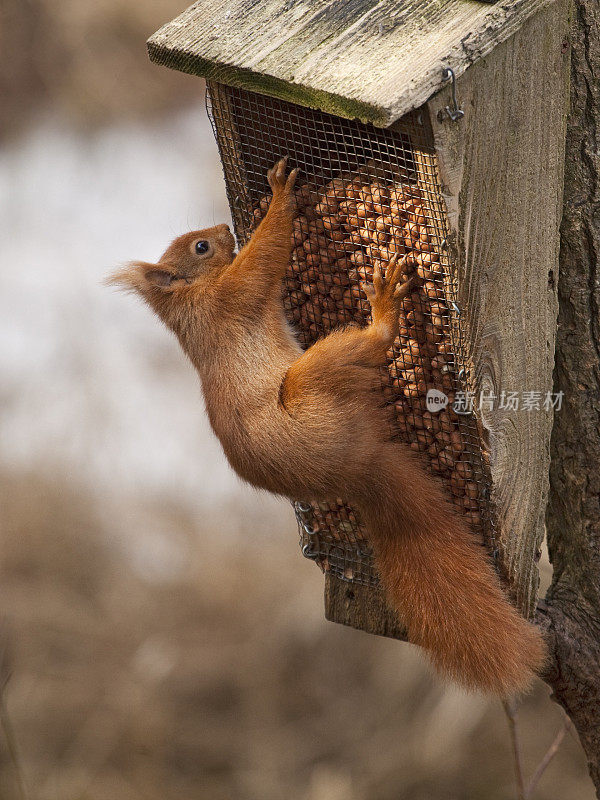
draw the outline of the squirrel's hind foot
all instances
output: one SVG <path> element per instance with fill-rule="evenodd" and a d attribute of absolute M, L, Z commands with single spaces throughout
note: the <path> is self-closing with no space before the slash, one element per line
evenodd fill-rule
<path fill-rule="evenodd" d="M 399 315 L 401 301 L 409 293 L 412 283 L 412 278 L 401 284 L 401 280 L 405 273 L 406 264 L 404 259 L 399 260 L 395 254 L 387 263 L 385 279 L 379 268 L 375 268 L 373 276 L 373 285 L 362 283 L 361 285 L 371 306 L 373 324 L 378 325 L 382 324 L 396 328 Z"/>

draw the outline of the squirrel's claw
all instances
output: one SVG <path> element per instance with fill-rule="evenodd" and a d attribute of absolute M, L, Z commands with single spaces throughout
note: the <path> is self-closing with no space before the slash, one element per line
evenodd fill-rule
<path fill-rule="evenodd" d="M 372 285 L 360 284 L 371 306 L 373 319 L 389 317 L 396 320 L 399 310 L 399 303 L 409 292 L 413 283 L 412 278 L 401 283 L 402 278 L 405 273 L 406 259 L 399 259 L 397 254 L 394 254 L 387 263 L 384 277 L 379 267 L 374 268 Z"/>
<path fill-rule="evenodd" d="M 299 172 L 298 168 L 292 169 L 286 179 L 286 170 L 288 158 L 286 155 L 278 161 L 267 173 L 267 178 L 274 195 L 283 191 L 291 193 L 295 184 Z"/>
<path fill-rule="evenodd" d="M 286 189 L 290 191 L 292 190 L 295 184 L 298 175 L 300 171 L 299 168 L 294 168 L 289 174 L 286 183 Z"/>
<path fill-rule="evenodd" d="M 286 187 L 286 181 L 285 174 L 287 163 L 287 155 L 278 161 L 267 173 L 267 178 L 270 186 L 274 194 L 279 191 L 280 191 Z"/>
<path fill-rule="evenodd" d="M 383 293 L 384 289 L 384 280 L 380 268 L 376 267 L 373 273 L 373 291 L 375 295 L 379 295 Z"/>
<path fill-rule="evenodd" d="M 394 254 L 388 263 L 388 267 L 386 273 L 386 277 L 389 283 L 394 286 L 393 296 L 398 300 L 403 299 L 410 291 L 414 283 L 414 277 L 409 278 L 402 283 L 401 281 L 403 277 L 407 278 L 406 273 L 406 257 L 399 258 L 398 254 Z"/>
<path fill-rule="evenodd" d="M 414 278 L 409 278 L 406 282 L 402 283 L 397 283 L 394 290 L 394 297 L 400 300 L 404 298 L 410 291 L 412 287 L 414 282 Z"/>
<path fill-rule="evenodd" d="M 405 270 L 405 259 L 399 262 L 398 258 L 398 254 L 394 254 L 388 262 L 386 269 L 386 282 L 392 285 L 396 286 L 399 282 Z"/>
<path fill-rule="evenodd" d="M 365 281 L 360 281 L 360 287 L 364 292 L 370 304 L 372 304 L 376 299 L 377 294 L 375 288 L 370 284 Z"/>

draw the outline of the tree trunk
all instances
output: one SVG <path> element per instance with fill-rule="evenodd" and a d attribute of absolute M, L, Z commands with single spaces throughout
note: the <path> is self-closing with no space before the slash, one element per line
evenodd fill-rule
<path fill-rule="evenodd" d="M 538 619 L 547 629 L 553 657 L 546 678 L 576 727 L 589 761 L 590 773 L 600 793 L 600 315 L 600 279 L 596 272 L 600 247 L 600 7 L 597 0 L 574 0 L 572 29 L 571 110 L 567 133 L 564 204 L 561 234 L 558 335 L 556 348 L 555 391 L 564 393 L 562 410 L 556 413 L 551 444 L 550 499 L 547 511 L 548 546 L 554 571 L 552 584 L 539 610 Z"/>

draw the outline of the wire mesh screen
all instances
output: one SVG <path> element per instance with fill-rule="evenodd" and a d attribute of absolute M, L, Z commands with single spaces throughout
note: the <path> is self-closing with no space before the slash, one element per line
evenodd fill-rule
<path fill-rule="evenodd" d="M 431 138 L 419 112 L 409 115 L 391 129 L 381 129 L 237 88 L 208 83 L 207 106 L 220 151 L 237 238 L 243 246 L 267 211 L 270 198 L 266 172 L 279 157 L 289 155 L 289 167 L 301 168 L 297 186 L 292 255 L 283 284 L 284 310 L 302 345 L 308 347 L 335 327 L 348 324 L 367 325 L 371 312 L 360 282 L 370 282 L 376 265 L 384 271 L 390 256 L 398 254 L 405 264 L 404 280 L 413 280 L 411 292 L 402 302 L 397 335 L 381 373 L 384 401 L 393 407 L 391 436 L 406 443 L 441 480 L 451 500 L 495 554 L 494 526 L 489 503 L 489 470 L 482 450 L 477 421 L 470 404 L 455 277 L 446 246 L 446 225 Z M 294 504 L 303 554 L 340 579 L 374 586 L 378 584 L 367 533 L 356 511 L 341 497 L 334 503 L 299 501 Z"/>

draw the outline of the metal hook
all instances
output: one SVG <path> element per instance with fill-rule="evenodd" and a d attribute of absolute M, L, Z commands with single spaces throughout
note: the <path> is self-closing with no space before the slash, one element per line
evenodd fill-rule
<path fill-rule="evenodd" d="M 305 558 L 313 560 L 316 560 L 319 556 L 318 552 L 312 550 L 309 544 L 305 544 L 302 548 L 302 553 Z"/>
<path fill-rule="evenodd" d="M 452 109 L 450 106 L 446 106 L 445 110 L 449 117 L 454 123 L 464 117 L 464 111 L 459 108 L 456 95 L 456 80 L 454 72 L 450 67 L 444 67 L 442 76 L 444 81 L 451 80 L 452 82 Z"/>
<path fill-rule="evenodd" d="M 305 521 L 302 525 L 302 526 L 307 535 L 312 536 L 314 536 L 317 532 L 318 534 L 318 528 L 314 528 L 307 523 Z"/>

